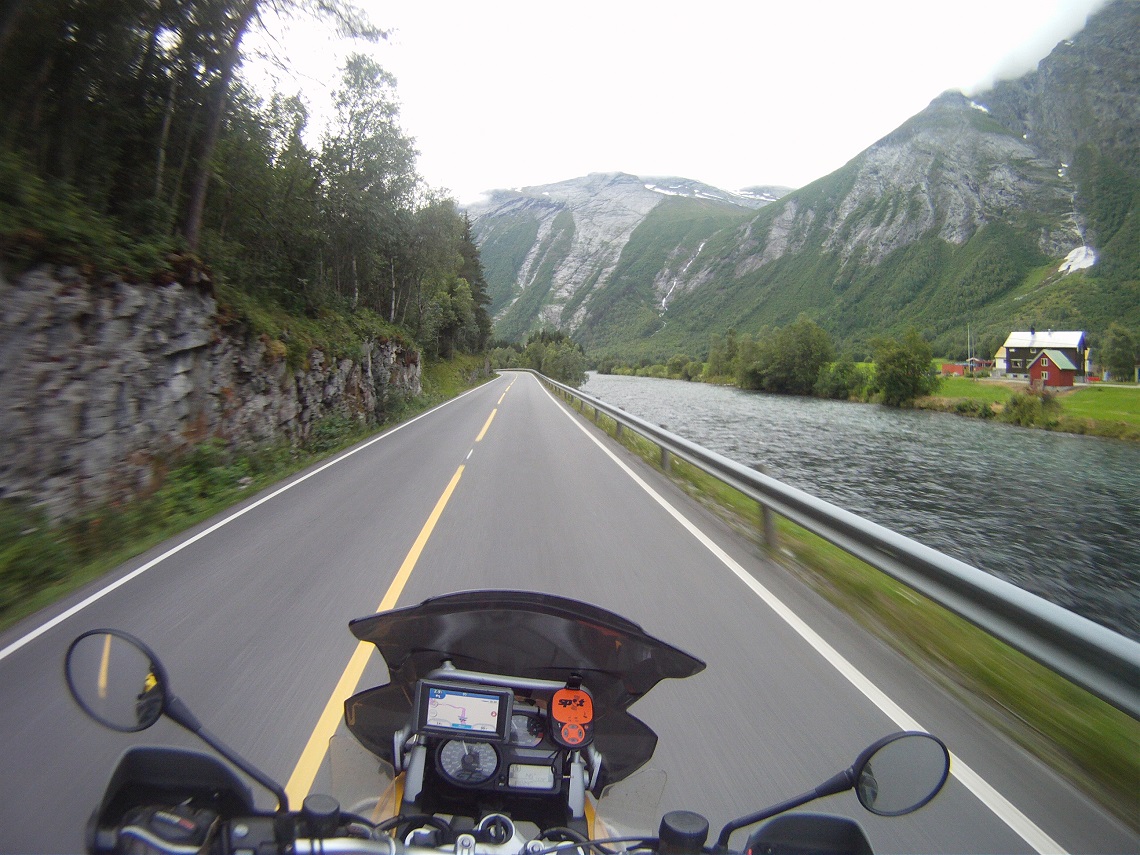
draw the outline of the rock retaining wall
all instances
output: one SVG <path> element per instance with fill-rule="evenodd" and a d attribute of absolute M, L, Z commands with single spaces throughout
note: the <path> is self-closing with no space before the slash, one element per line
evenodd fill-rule
<path fill-rule="evenodd" d="M 0 498 L 22 498 L 47 507 L 53 517 L 65 516 L 88 505 L 127 499 L 151 489 L 170 457 L 212 436 L 236 442 L 282 439 L 303 441 L 320 418 L 333 414 L 380 422 L 390 393 L 417 394 L 421 391 L 419 353 L 392 342 L 366 342 L 358 358 L 337 360 L 313 350 L 303 371 L 288 368 L 279 344 L 218 324 L 215 301 L 207 289 L 179 284 L 138 285 L 120 281 L 93 283 L 72 269 L 38 269 L 11 281 L 0 275 Z"/>

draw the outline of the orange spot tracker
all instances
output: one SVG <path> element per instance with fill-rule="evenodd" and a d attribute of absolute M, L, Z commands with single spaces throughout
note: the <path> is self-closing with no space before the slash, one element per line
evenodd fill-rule
<path fill-rule="evenodd" d="M 552 731 L 552 735 L 557 743 L 564 747 L 573 749 L 584 747 L 592 741 L 593 721 L 593 709 L 592 698 L 584 689 L 559 689 L 552 698 L 550 709 L 551 716 L 557 725 Z"/>

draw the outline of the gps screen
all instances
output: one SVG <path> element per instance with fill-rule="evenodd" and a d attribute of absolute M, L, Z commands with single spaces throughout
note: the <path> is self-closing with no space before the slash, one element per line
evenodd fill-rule
<path fill-rule="evenodd" d="M 430 730 L 503 737 L 510 720 L 510 692 L 498 691 L 483 691 L 465 687 L 426 683 L 421 687 L 420 725 Z"/>

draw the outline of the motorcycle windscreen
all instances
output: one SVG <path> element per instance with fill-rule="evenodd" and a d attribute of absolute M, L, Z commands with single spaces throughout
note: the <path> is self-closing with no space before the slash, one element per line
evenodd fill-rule
<path fill-rule="evenodd" d="M 648 634 L 640 626 L 612 612 L 568 598 L 539 593 L 495 590 L 457 593 L 430 599 L 418 605 L 389 611 L 352 621 L 349 628 L 358 639 L 376 644 L 389 669 L 392 683 L 405 686 L 410 697 L 416 683 L 447 660 L 459 669 L 563 682 L 578 674 L 592 694 L 596 711 L 625 709 L 663 679 L 688 677 L 704 669 L 704 662 Z"/>

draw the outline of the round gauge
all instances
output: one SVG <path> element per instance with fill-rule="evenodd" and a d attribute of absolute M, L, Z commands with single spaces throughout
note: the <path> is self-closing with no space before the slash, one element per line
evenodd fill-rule
<path fill-rule="evenodd" d="M 440 770 L 445 777 L 454 783 L 471 786 L 481 784 L 492 778 L 497 769 L 499 761 L 497 751 L 491 743 L 477 741 L 449 740 L 441 745 L 438 752 L 438 762 Z"/>
<path fill-rule="evenodd" d="M 523 747 L 535 747 L 541 742 L 545 734 L 545 729 L 542 721 L 537 715 L 528 715 L 516 713 L 512 716 L 510 742 Z"/>

